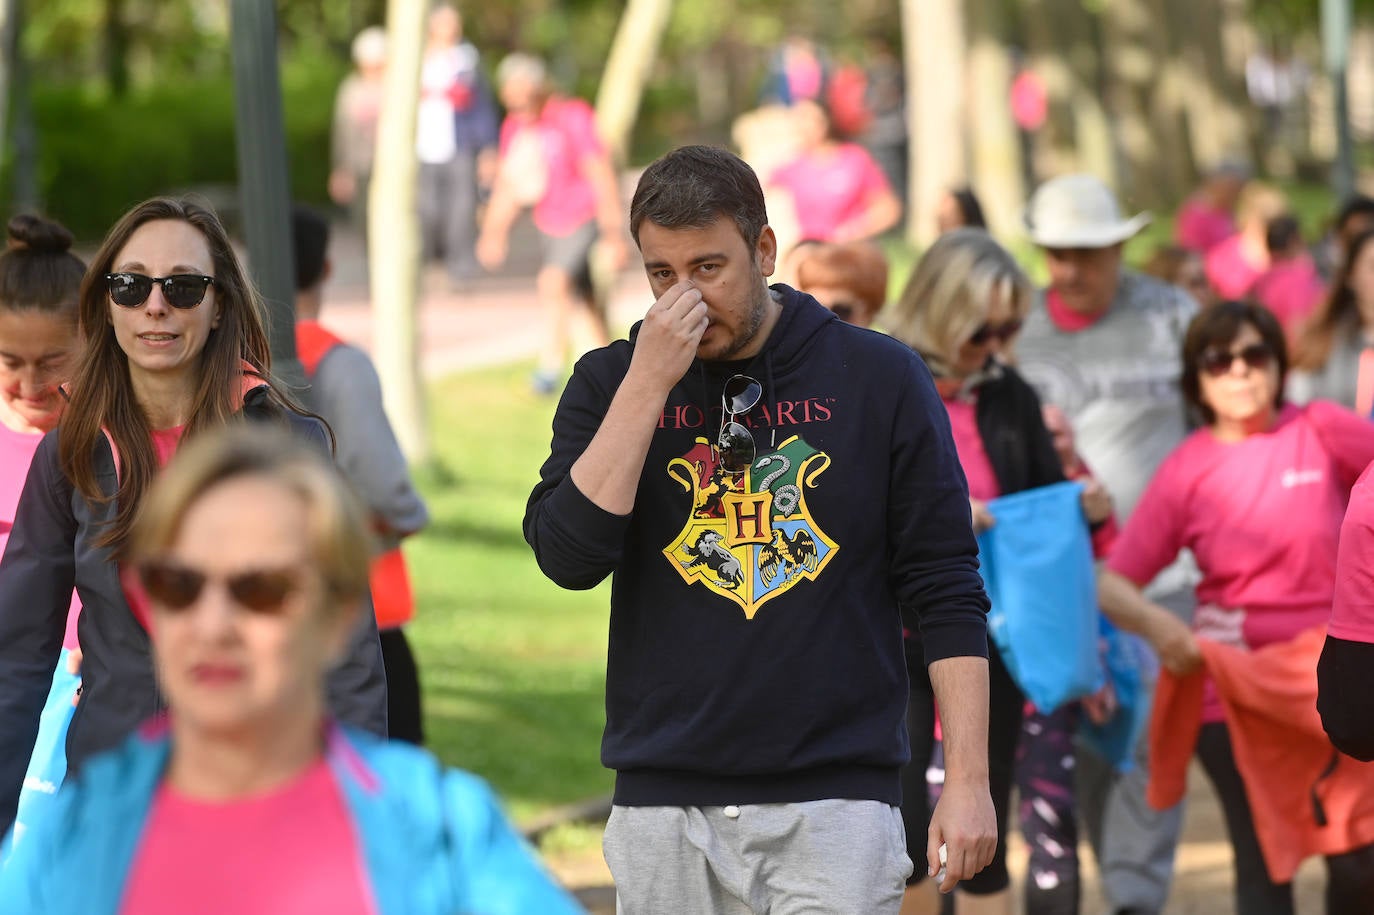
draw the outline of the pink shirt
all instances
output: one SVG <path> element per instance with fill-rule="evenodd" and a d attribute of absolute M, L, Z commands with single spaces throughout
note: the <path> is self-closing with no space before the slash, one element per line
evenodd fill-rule
<path fill-rule="evenodd" d="M 533 219 L 537 228 L 547 235 L 565 237 L 596 217 L 597 205 L 595 188 L 584 172 L 584 163 L 587 157 L 605 155 L 605 148 L 597 134 L 592 108 L 582 99 L 553 97 L 547 101 L 537 117 L 531 119 L 513 115 L 506 117 L 501 129 L 500 149 L 502 157 L 509 153 L 517 135 L 523 134 L 520 141 L 535 143 L 543 154 L 538 157 L 545 169 L 543 194 L 533 207 Z"/>
<path fill-rule="evenodd" d="M 1203 254 L 1235 234 L 1236 230 L 1233 216 L 1225 210 L 1213 208 L 1200 198 L 1189 198 L 1180 209 L 1176 217 L 1175 240 L 1182 247 Z"/>
<path fill-rule="evenodd" d="M 1065 332 L 1074 333 L 1084 330 L 1093 325 L 1106 315 L 1107 310 L 1098 314 L 1086 315 L 1070 308 L 1064 303 L 1061 295 L 1052 288 L 1046 291 L 1045 300 L 1047 315 L 1058 329 Z"/>
<path fill-rule="evenodd" d="M 1117 541 L 1107 566 L 1140 585 L 1147 583 L 1185 547 L 1192 549 L 1203 576 L 1196 590 L 1199 604 L 1244 611 L 1241 637 L 1250 648 L 1289 639 L 1309 626 L 1325 623 L 1330 615 L 1335 581 L 1338 536 L 1351 486 L 1374 457 L 1374 424 L 1332 403 L 1317 401 L 1303 408 L 1284 407 L 1273 430 L 1231 444 L 1218 441 L 1207 428 L 1192 433 L 1161 465 Z"/>
<path fill-rule="evenodd" d="M 1254 283 L 1253 296 L 1259 303 L 1273 312 L 1290 335 L 1322 300 L 1326 292 L 1326 287 L 1311 256 L 1303 255 L 1276 263 Z"/>
<path fill-rule="evenodd" d="M 1250 262 L 1243 254 L 1240 235 L 1234 235 L 1210 249 L 1205 258 L 1205 272 L 1211 287 L 1225 300 L 1242 299 L 1249 295 L 1255 283 L 1267 268 L 1267 265 L 1257 265 Z"/>
<path fill-rule="evenodd" d="M 14 521 L 20 497 L 33 457 L 44 434 L 14 431 L 0 422 L 0 556 L 4 552 Z M 68 614 L 63 646 L 69 650 L 77 647 L 77 622 L 80 610 L 80 604 L 74 592 Z"/>
<path fill-rule="evenodd" d="M 842 226 L 861 217 L 877 195 L 890 191 L 890 186 L 881 169 L 865 149 L 854 144 L 844 143 L 827 153 L 806 154 L 774 171 L 769 183 L 785 189 L 792 196 L 802 238 L 824 241 L 846 240 L 836 236 Z"/>
<path fill-rule="evenodd" d="M 377 910 L 363 864 L 360 846 L 340 790 L 323 758 L 293 782 L 268 794 L 228 803 L 211 803 L 185 797 L 164 784 L 155 795 L 126 886 L 119 915 L 315 915 L 370 915 Z"/>
<path fill-rule="evenodd" d="M 1367 468 L 1352 490 L 1348 508 L 1341 528 L 1332 611 L 1328 631 L 1329 636 L 1351 641 L 1374 643 L 1374 474 Z"/>
<path fill-rule="evenodd" d="M 999 485 L 976 424 L 976 406 L 974 402 L 945 397 L 944 403 L 948 413 L 957 453 L 963 470 L 967 479 L 970 496 L 981 501 L 990 501 L 1001 494 Z"/>

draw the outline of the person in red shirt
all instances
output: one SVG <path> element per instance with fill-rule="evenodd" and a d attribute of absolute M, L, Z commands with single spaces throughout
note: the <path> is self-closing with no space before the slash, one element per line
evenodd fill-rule
<path fill-rule="evenodd" d="M 545 309 L 546 334 L 533 384 L 537 393 L 552 394 L 561 378 L 570 341 L 580 338 L 600 347 L 611 342 L 605 316 L 595 303 L 591 262 L 593 247 L 599 244 L 610 269 L 619 269 L 626 261 L 627 253 L 617 180 L 610 154 L 597 132 L 593 112 L 586 102 L 554 93 L 542 60 L 527 54 L 517 53 L 504 58 L 497 72 L 500 99 L 508 111 L 500 132 L 497 175 L 476 248 L 477 259 L 491 271 L 506 261 L 511 226 L 523 208 L 532 207 L 533 223 L 543 239 L 543 264 L 537 276 L 539 296 Z"/>

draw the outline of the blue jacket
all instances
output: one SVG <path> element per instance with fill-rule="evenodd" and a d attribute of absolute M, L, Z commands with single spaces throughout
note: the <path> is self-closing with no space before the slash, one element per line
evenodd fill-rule
<path fill-rule="evenodd" d="M 563 915 L 584 910 L 543 871 L 532 851 L 508 824 L 487 784 L 472 774 L 444 768 L 429 753 L 407 745 L 383 742 L 361 731 L 335 729 L 330 734 L 326 756 L 356 825 L 366 871 L 380 915 Z M 16 844 L 11 834 L 0 848 L 0 915 L 116 915 L 149 812 L 169 754 L 169 740 L 145 730 L 119 748 L 90 760 L 77 778 L 64 785 L 45 817 Z"/>

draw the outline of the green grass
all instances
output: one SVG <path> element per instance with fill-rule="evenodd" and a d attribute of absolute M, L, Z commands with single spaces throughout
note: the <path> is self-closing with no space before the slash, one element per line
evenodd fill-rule
<path fill-rule="evenodd" d="M 599 742 L 604 720 L 604 680 L 609 587 L 587 592 L 564 592 L 541 575 L 521 532 L 524 505 L 548 449 L 553 401 L 536 399 L 529 391 L 527 365 L 456 375 L 430 387 L 430 411 L 438 468 L 416 473 L 433 518 L 429 528 L 406 545 L 417 595 L 417 619 L 407 628 L 422 675 L 428 744 L 446 762 L 488 777 L 518 820 L 555 805 L 608 793 L 613 779 L 599 764 Z"/>

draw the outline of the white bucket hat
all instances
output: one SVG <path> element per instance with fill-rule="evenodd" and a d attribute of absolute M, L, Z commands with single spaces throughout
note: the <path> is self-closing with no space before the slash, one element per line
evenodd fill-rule
<path fill-rule="evenodd" d="M 1023 214 L 1025 224 L 1032 241 L 1043 248 L 1105 248 L 1123 242 L 1137 234 L 1151 220 L 1150 213 L 1140 213 L 1128 219 L 1123 218 L 1114 194 L 1102 181 L 1092 175 L 1077 174 L 1058 177 L 1042 184 L 1033 194 Z"/>

